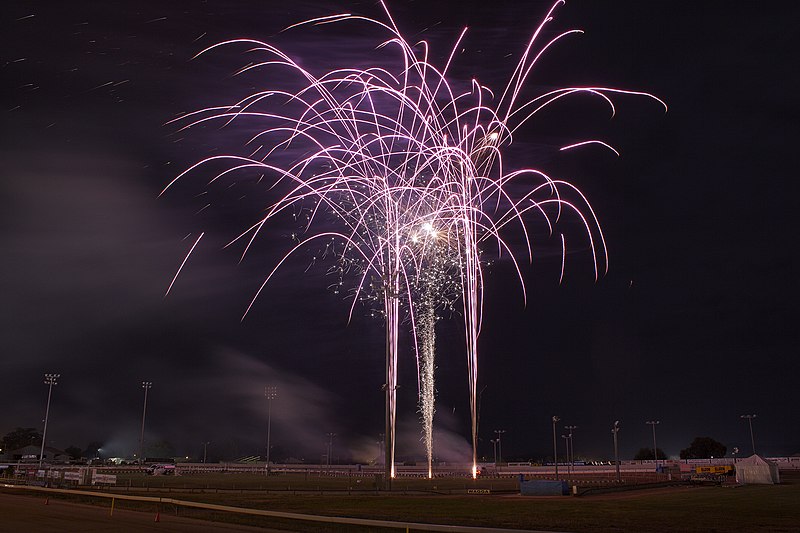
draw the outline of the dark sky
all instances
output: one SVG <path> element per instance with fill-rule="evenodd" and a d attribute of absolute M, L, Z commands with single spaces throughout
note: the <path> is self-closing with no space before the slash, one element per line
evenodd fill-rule
<path fill-rule="evenodd" d="M 267 273 L 291 244 L 289 222 L 271 226 L 245 261 L 222 244 L 248 226 L 271 199 L 269 192 L 219 190 L 206 211 L 201 177 L 158 199 L 159 190 L 181 171 L 203 157 L 237 149 L 242 132 L 208 128 L 195 134 L 165 123 L 182 113 L 225 103 L 285 79 L 231 76 L 248 60 L 236 49 L 191 61 L 198 51 L 225 38 L 250 37 L 276 44 L 313 72 L 368 62 L 381 38 L 354 25 L 278 31 L 303 19 L 343 12 L 381 16 L 374 2 L 266 2 L 14 2 L 4 8 L 0 30 L 2 213 L 0 217 L 0 328 L 3 344 L 0 431 L 41 426 L 47 394 L 43 372 L 62 374 L 54 392 L 47 443 L 60 447 L 100 440 L 109 454 L 131 454 L 138 445 L 144 379 L 154 383 L 148 399 L 147 441 L 169 441 L 178 454 L 197 455 L 205 440 L 216 454 L 232 457 L 261 453 L 265 431 L 264 385 L 280 387 L 273 411 L 273 444 L 295 455 L 318 461 L 328 432 L 337 432 L 338 454 L 364 460 L 374 457 L 383 423 L 383 324 L 362 306 L 348 325 L 349 302 L 329 291 L 323 263 L 309 267 L 309 254 L 289 263 L 243 322 L 239 319 Z M 797 119 L 796 23 L 800 10 L 761 9 L 755 3 L 573 0 L 559 10 L 551 31 L 581 28 L 587 33 L 565 40 L 545 56 L 528 83 L 529 96 L 563 85 L 605 85 L 652 92 L 670 104 L 668 114 L 646 98 L 619 97 L 617 117 L 586 97 L 565 101 L 524 127 L 505 162 L 514 167 L 538 167 L 583 189 L 599 217 L 609 245 L 610 272 L 595 283 L 584 253 L 569 257 L 564 282 L 558 283 L 560 263 L 552 241 L 542 240 L 532 267 L 526 266 L 527 307 L 507 262 L 487 267 L 485 321 L 480 343 L 481 455 L 490 456 L 493 429 L 504 429 L 503 454 L 528 459 L 551 453 L 551 415 L 578 426 L 574 451 L 594 458 L 611 455 L 611 424 L 621 419 L 621 451 L 627 456 L 652 443 L 646 420 L 659 419 L 658 446 L 674 456 L 696 436 L 710 436 L 749 453 L 749 434 L 740 414 L 755 413 L 756 447 L 765 455 L 800 453 L 797 330 L 788 319 L 797 256 L 793 226 Z M 430 40 L 433 63 L 442 64 L 463 25 L 471 28 L 451 71 L 456 84 L 475 77 L 499 92 L 550 2 L 498 0 L 489 3 L 400 1 L 389 4 L 408 41 Z M 437 456 L 451 461 L 468 457 L 469 423 L 466 370 L 460 317 L 442 321 L 438 359 Z M 399 457 L 419 452 L 414 362 L 407 350 L 400 359 Z M 557 147 L 595 136 L 612 143 L 623 155 L 592 149 L 559 154 Z M 200 230 L 208 233 L 167 299 L 165 289 Z"/>

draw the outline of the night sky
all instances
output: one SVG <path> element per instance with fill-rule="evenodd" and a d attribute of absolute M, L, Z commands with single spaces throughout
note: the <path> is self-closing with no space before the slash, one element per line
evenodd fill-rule
<path fill-rule="evenodd" d="M 303 19 L 343 12 L 382 16 L 374 2 L 263 2 L 11 2 L 0 17 L 0 75 L 2 80 L 0 213 L 0 330 L 3 343 L 0 435 L 18 426 L 41 428 L 47 395 L 43 372 L 62 374 L 53 396 L 47 443 L 60 448 L 100 441 L 107 455 L 132 454 L 138 447 L 144 380 L 152 381 L 147 414 L 147 443 L 169 442 L 177 455 L 198 456 L 207 440 L 211 458 L 262 454 L 266 427 L 265 385 L 277 385 L 279 398 L 273 405 L 273 452 L 319 461 L 329 432 L 336 432 L 335 455 L 364 461 L 375 457 L 383 425 L 384 323 L 361 305 L 348 324 L 349 301 L 331 291 L 324 261 L 312 264 L 311 252 L 288 263 L 242 322 L 242 314 L 273 265 L 292 246 L 290 221 L 271 225 L 240 265 L 240 250 L 221 247 L 250 225 L 273 198 L 267 190 L 219 188 L 210 200 L 196 196 L 209 176 L 197 176 L 159 199 L 160 189 L 184 169 L 206 156 L 240 150 L 242 131 L 213 128 L 184 133 L 168 120 L 202 107 L 229 104 L 252 91 L 282 84 L 280 77 L 232 75 L 250 60 L 237 48 L 192 60 L 197 51 L 227 38 L 248 37 L 274 43 L 316 74 L 338 67 L 370 63 L 382 36 L 355 24 L 279 31 Z M 612 456 L 611 425 L 619 419 L 622 456 L 653 445 L 647 420 L 658 419 L 658 446 L 674 457 L 697 436 L 709 436 L 749 454 L 749 432 L 740 415 L 754 413 L 756 448 L 765 455 L 800 453 L 797 327 L 789 321 L 796 263 L 795 198 L 789 190 L 796 173 L 797 106 L 796 29 L 800 8 L 761 10 L 755 3 L 573 0 L 560 9 L 548 32 L 579 28 L 587 33 L 568 38 L 546 54 L 527 84 L 529 97 L 563 85 L 603 85 L 652 92 L 667 102 L 669 112 L 645 98 L 621 97 L 613 121 L 604 105 L 583 96 L 565 100 L 525 126 L 506 155 L 507 166 L 540 168 L 581 188 L 597 213 L 609 246 L 610 272 L 596 283 L 585 251 L 569 255 L 562 285 L 558 245 L 534 222 L 535 258 L 525 269 L 527 306 L 507 260 L 486 267 L 485 321 L 480 341 L 480 456 L 491 457 L 493 430 L 503 428 L 503 456 L 538 459 L 552 453 L 551 415 L 576 426 L 575 453 L 596 459 Z M 450 72 L 456 84 L 474 77 L 500 92 L 550 2 L 495 0 L 487 3 L 398 1 L 389 5 L 408 41 L 430 40 L 433 62 L 442 65 L 464 24 L 471 27 Z M 469 458 L 469 403 L 461 317 L 454 316 L 439 327 L 436 457 L 450 461 Z M 413 356 L 401 353 L 397 456 L 421 455 Z M 563 154 L 558 147 L 596 136 L 620 149 L 621 158 L 595 147 Z M 200 231 L 208 232 L 168 297 L 163 293 Z"/>

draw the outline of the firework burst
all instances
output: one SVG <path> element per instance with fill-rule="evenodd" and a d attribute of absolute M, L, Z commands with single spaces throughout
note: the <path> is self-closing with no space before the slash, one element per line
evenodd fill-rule
<path fill-rule="evenodd" d="M 243 258 L 267 223 L 289 210 L 307 210 L 303 234 L 270 271 L 244 314 L 248 313 L 275 272 L 300 249 L 325 244 L 339 259 L 338 273 L 348 272 L 355 278 L 350 314 L 359 300 L 380 300 L 386 328 L 386 462 L 393 478 L 399 329 L 405 317 L 412 326 L 420 389 L 420 408 L 430 476 L 434 406 L 434 363 L 437 311 L 460 300 L 464 324 L 471 410 L 472 474 L 477 470 L 477 413 L 478 347 L 483 305 L 482 252 L 510 258 L 521 282 L 520 262 L 504 236 L 509 231 L 523 234 L 528 261 L 533 258 L 528 226 L 533 220 L 545 223 L 551 233 L 563 215 L 579 220 L 591 255 L 596 278 L 607 269 L 607 255 L 601 227 L 585 196 L 573 185 L 531 168 L 509 170 L 501 155 L 512 142 L 514 132 L 546 107 L 576 93 L 595 95 L 614 109 L 612 97 L 624 94 L 643 95 L 664 103 L 645 93 L 600 87 L 567 87 L 526 100 L 521 90 L 542 54 L 556 42 L 578 30 L 570 30 L 540 44 L 542 31 L 561 1 L 555 3 L 530 39 L 499 98 L 474 79 L 467 90 L 458 90 L 448 80 L 448 69 L 467 32 L 460 33 L 446 63 L 440 68 L 430 62 L 427 42 L 412 46 L 402 35 L 384 4 L 384 21 L 345 13 L 311 20 L 290 27 L 336 23 L 369 24 L 388 35 L 380 47 L 396 50 L 396 67 L 341 68 L 318 74 L 311 73 L 273 45 L 252 39 L 236 39 L 213 45 L 198 56 L 222 47 L 239 46 L 259 58 L 239 71 L 290 69 L 296 80 L 287 87 L 265 88 L 227 106 L 203 109 L 177 119 L 185 130 L 207 123 L 259 125 L 245 154 L 208 157 L 194 165 L 166 185 L 222 163 L 226 168 L 212 176 L 209 184 L 257 172 L 273 191 L 263 215 L 228 244 L 242 243 Z M 570 149 L 594 142 L 612 148 L 600 140 L 583 140 L 564 147 Z M 285 153 L 301 154 L 286 164 Z"/>

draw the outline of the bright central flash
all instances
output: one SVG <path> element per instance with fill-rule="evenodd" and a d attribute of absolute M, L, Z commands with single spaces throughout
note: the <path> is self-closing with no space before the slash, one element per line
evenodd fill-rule
<path fill-rule="evenodd" d="M 421 231 L 422 235 L 419 233 L 415 233 L 411 235 L 411 241 L 414 243 L 418 243 L 422 237 L 428 237 L 434 239 L 438 237 L 438 233 L 431 222 L 426 222 L 422 224 Z"/>

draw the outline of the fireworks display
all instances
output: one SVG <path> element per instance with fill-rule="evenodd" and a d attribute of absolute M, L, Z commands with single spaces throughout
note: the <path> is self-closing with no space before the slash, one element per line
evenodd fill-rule
<path fill-rule="evenodd" d="M 589 249 L 596 278 L 607 269 L 607 251 L 598 220 L 584 195 L 572 184 L 532 168 L 512 168 L 502 158 L 516 130 L 547 106 L 575 93 L 594 95 L 614 110 L 613 97 L 625 94 L 646 96 L 664 104 L 650 94 L 605 87 L 566 87 L 530 98 L 522 90 L 543 52 L 576 29 L 539 42 L 560 1 L 553 4 L 511 70 L 509 84 L 498 94 L 474 80 L 464 88 L 448 79 L 448 70 L 467 33 L 460 33 L 444 66 L 430 62 L 428 43 L 408 43 L 386 9 L 381 20 L 346 13 L 318 18 L 288 28 L 297 32 L 307 25 L 366 24 L 385 32 L 386 40 L 379 46 L 382 61 L 388 51 L 395 54 L 395 67 L 343 67 L 319 74 L 308 71 L 279 48 L 253 39 L 236 39 L 213 45 L 197 55 L 207 54 L 221 47 L 242 47 L 254 60 L 239 71 L 289 69 L 295 79 L 283 87 L 266 87 L 230 105 L 203 109 L 176 119 L 184 130 L 211 122 L 233 127 L 240 124 L 259 128 L 242 153 L 209 157 L 190 167 L 165 187 L 164 192 L 180 179 L 223 166 L 208 182 L 257 178 L 272 190 L 262 216 L 229 243 L 241 244 L 243 256 L 268 223 L 284 213 L 303 213 L 303 234 L 265 277 L 245 315 L 278 269 L 300 249 L 325 247 L 336 259 L 333 271 L 354 281 L 350 314 L 359 302 L 380 301 L 386 330 L 387 459 L 394 477 L 396 398 L 400 331 L 410 323 L 419 381 L 419 405 L 430 476 L 432 472 L 436 327 L 442 310 L 457 308 L 463 314 L 471 412 L 472 474 L 477 470 L 477 416 L 478 344 L 483 308 L 483 271 L 486 255 L 507 257 L 514 265 L 524 293 L 518 251 L 503 237 L 509 232 L 523 235 L 525 256 L 532 261 L 529 223 L 544 224 L 559 240 L 562 250 L 562 278 L 566 239 L 554 229 L 563 216 L 579 222 L 582 234 L 569 239 Z M 596 143 L 614 150 L 602 140 L 577 140 L 564 150 Z"/>

